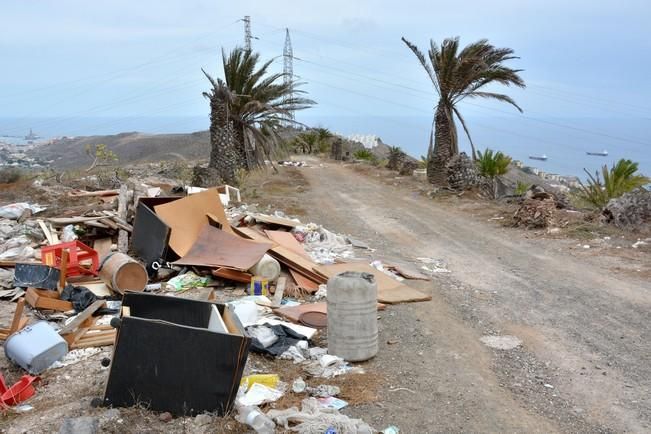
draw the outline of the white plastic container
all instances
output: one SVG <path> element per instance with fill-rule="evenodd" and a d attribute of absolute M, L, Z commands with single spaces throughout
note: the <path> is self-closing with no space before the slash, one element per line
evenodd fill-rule
<path fill-rule="evenodd" d="M 349 271 L 338 274 L 330 279 L 327 284 L 328 353 L 342 358 L 349 361 L 363 361 L 374 357 L 378 351 L 377 302 L 377 285 L 372 274 Z"/>
<path fill-rule="evenodd" d="M 68 346 L 66 341 L 58 334 L 56 330 L 45 321 L 41 321 L 32 325 L 27 326 L 18 332 L 13 334 L 5 341 L 4 346 L 6 357 L 11 361 L 26 370 L 31 374 L 39 374 L 44 371 L 55 362 L 64 357 L 68 351 Z"/>
<path fill-rule="evenodd" d="M 238 407 L 239 413 L 237 418 L 239 422 L 249 425 L 257 434 L 273 434 L 275 431 L 275 423 L 260 411 L 257 407 L 249 406 L 242 406 Z"/>
<path fill-rule="evenodd" d="M 273 282 L 277 280 L 280 274 L 281 268 L 279 262 L 268 254 L 264 254 L 260 261 L 249 270 L 254 276 L 259 276 L 264 278 L 271 282 Z"/>

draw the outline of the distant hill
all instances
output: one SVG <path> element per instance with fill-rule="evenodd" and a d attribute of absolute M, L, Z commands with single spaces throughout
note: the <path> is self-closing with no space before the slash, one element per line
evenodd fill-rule
<path fill-rule="evenodd" d="M 137 162 L 182 159 L 195 159 L 208 158 L 209 154 L 210 140 L 208 130 L 184 134 L 146 134 L 135 132 L 120 133 L 116 135 L 96 136 L 89 136 L 59 139 L 48 145 L 41 146 L 30 151 L 31 156 L 36 155 L 42 160 L 53 160 L 52 166 L 56 168 L 76 168 L 90 165 L 91 161 L 85 151 L 86 145 L 104 144 L 118 156 L 121 164 Z"/>

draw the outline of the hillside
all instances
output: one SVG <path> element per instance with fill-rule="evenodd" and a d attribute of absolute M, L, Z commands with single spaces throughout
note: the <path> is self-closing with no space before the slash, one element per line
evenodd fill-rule
<path fill-rule="evenodd" d="M 86 144 L 104 144 L 118 156 L 121 164 L 136 162 L 168 160 L 173 159 L 190 159 L 207 158 L 209 153 L 209 135 L 208 130 L 184 134 L 146 134 L 135 132 L 120 133 L 116 135 L 96 136 L 88 136 L 59 139 L 51 144 L 36 148 L 30 151 L 31 156 L 38 155 L 43 160 L 53 160 L 52 166 L 56 168 L 71 168 L 88 166 L 91 162 L 85 151 Z"/>

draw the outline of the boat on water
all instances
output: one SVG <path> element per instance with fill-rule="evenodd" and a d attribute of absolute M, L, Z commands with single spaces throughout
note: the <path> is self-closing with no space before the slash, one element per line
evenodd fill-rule
<path fill-rule="evenodd" d="M 531 155 L 530 154 L 529 159 L 543 161 L 547 161 L 548 157 L 544 154 L 539 156 Z"/>
<path fill-rule="evenodd" d="M 603 157 L 608 156 L 608 151 L 606 150 L 604 150 L 600 152 L 593 152 L 587 151 L 586 154 L 592 156 L 601 156 Z"/>

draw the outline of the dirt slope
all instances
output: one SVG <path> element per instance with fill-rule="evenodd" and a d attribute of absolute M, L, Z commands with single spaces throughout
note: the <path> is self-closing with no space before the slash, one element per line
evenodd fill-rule
<path fill-rule="evenodd" d="M 576 241 L 528 239 L 526 232 L 502 227 L 448 205 L 440 204 L 404 188 L 388 186 L 346 167 L 330 163 L 322 167 L 283 170 L 299 170 L 308 182 L 300 201 L 309 218 L 339 232 L 354 234 L 386 256 L 444 258 L 452 273 L 440 275 L 433 283 L 417 282 L 422 287 L 432 291 L 433 301 L 399 306 L 382 315 L 380 355 L 370 363 L 386 370 L 388 377 L 381 404 L 354 409 L 354 413 L 379 428 L 393 423 L 407 433 L 442 432 L 648 432 L 651 428 L 651 405 L 648 398 L 651 385 L 651 320 L 651 285 L 645 280 L 613 272 L 623 260 L 576 248 Z M 510 334 L 521 338 L 523 346 L 511 351 L 491 350 L 478 341 L 485 334 Z"/>
<path fill-rule="evenodd" d="M 125 164 L 146 161 L 155 161 L 181 159 L 193 159 L 208 158 L 210 142 L 208 131 L 187 134 L 146 134 L 134 132 L 114 135 L 79 137 L 59 140 L 52 144 L 37 148 L 33 151 L 43 160 L 54 160 L 53 167 L 62 168 L 88 167 L 91 162 L 85 151 L 85 145 L 104 144 L 118 156 L 120 164 Z"/>

